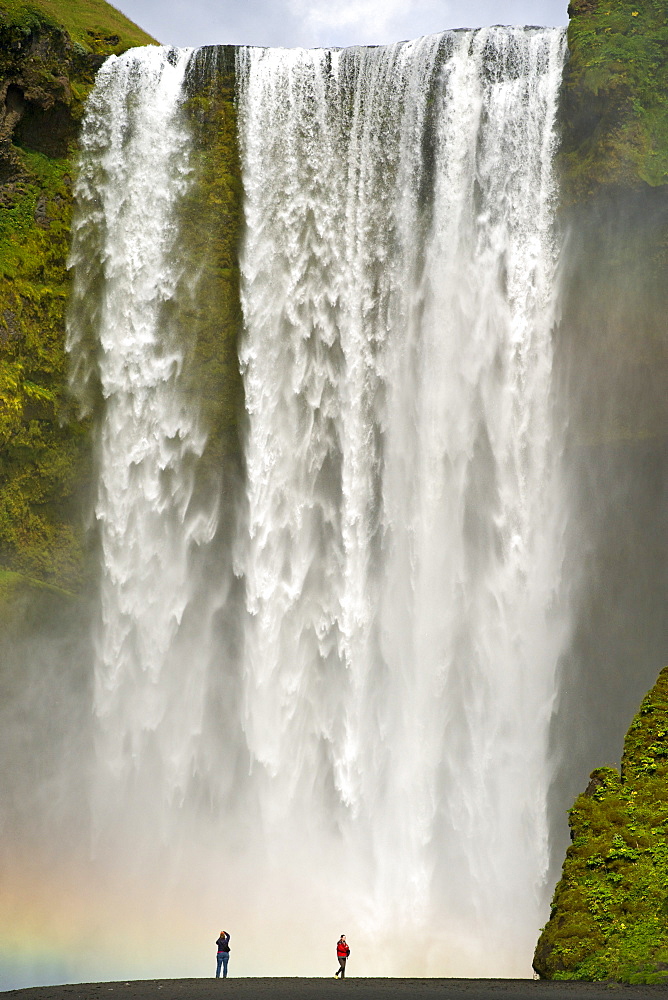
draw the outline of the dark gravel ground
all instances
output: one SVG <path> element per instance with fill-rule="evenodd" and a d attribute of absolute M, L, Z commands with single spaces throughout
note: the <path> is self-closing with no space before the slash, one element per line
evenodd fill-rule
<path fill-rule="evenodd" d="M 15 1000 L 103 1000 L 111 992 L 122 995 L 123 1000 L 209 1000 L 225 993 L 227 1000 L 332 1000 L 343 992 L 353 1000 L 459 1000 L 466 997 L 477 1000 L 573 1000 L 581 997 L 585 1000 L 608 1000 L 615 997 L 624 1000 L 668 996 L 668 985 L 654 986 L 626 986 L 615 983 L 584 983 L 519 980 L 413 979 L 349 978 L 342 982 L 331 979 L 297 978 L 230 978 L 226 980 L 202 979 L 158 980 L 37 987 L 4 992 L 3 996 Z"/>

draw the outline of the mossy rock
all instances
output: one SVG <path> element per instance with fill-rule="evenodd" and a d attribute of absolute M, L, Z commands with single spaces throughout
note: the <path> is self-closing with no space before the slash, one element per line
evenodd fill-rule
<path fill-rule="evenodd" d="M 86 546 L 83 510 L 89 504 L 92 469 L 91 425 L 78 423 L 68 396 L 65 345 L 65 314 L 69 291 L 67 264 L 72 206 L 72 181 L 81 117 L 98 68 L 108 55 L 154 40 L 103 0 L 0 0 L 0 567 L 73 591 L 82 586 L 86 576 Z"/>
<path fill-rule="evenodd" d="M 568 32 L 569 54 L 562 90 L 562 147 L 560 160 L 566 201 L 580 201 L 594 194 L 600 187 L 617 186 L 637 188 L 643 185 L 654 187 L 668 184 L 668 60 L 665 55 L 668 44 L 668 8 L 663 0 L 572 0 L 568 9 L 570 17 Z"/>
<path fill-rule="evenodd" d="M 609 979 L 631 983 L 658 983 L 668 981 L 668 720 L 668 668 L 664 669 L 633 719 L 624 743 L 621 773 L 612 768 L 600 768 L 593 771 L 586 791 L 579 796 L 569 814 L 572 843 L 567 851 L 561 878 L 555 890 L 550 919 L 543 929 L 534 954 L 534 968 L 543 978 L 599 981 Z"/>
<path fill-rule="evenodd" d="M 664 0 L 635 3 L 630 0 L 572 0 L 569 7 L 568 51 L 560 102 L 561 142 L 557 160 L 561 182 L 560 221 L 566 237 L 557 360 L 568 404 L 569 445 L 590 447 L 637 446 L 652 440 L 662 450 L 668 424 L 668 352 L 664 319 L 668 303 L 668 130 L 668 8 Z"/>
<path fill-rule="evenodd" d="M 237 356 L 242 328 L 240 293 L 239 250 L 243 220 L 241 168 L 239 152 L 235 92 L 235 50 L 232 45 L 200 48 L 190 64 L 186 83 L 187 97 L 184 108 L 192 141 L 192 163 L 194 178 L 180 215 L 180 241 L 185 258 L 185 273 L 196 277 L 180 297 L 186 305 L 182 325 L 187 330 L 191 348 L 185 371 L 187 389 L 200 411 L 208 435 L 206 448 L 199 469 L 200 485 L 218 491 L 222 486 L 226 501 L 231 499 L 227 488 L 243 474 L 240 438 L 244 412 L 243 384 Z M 222 509 L 223 518 L 231 512 Z"/>

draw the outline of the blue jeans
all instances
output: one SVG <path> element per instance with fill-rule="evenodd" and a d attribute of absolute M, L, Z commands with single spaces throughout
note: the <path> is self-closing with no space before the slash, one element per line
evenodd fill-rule
<path fill-rule="evenodd" d="M 221 964 L 223 968 L 223 978 L 227 978 L 227 970 L 229 959 L 229 952 L 218 952 L 217 957 L 217 963 L 216 978 L 220 977 Z"/>

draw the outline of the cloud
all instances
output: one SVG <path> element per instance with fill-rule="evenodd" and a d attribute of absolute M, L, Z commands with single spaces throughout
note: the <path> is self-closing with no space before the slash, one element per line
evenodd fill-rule
<path fill-rule="evenodd" d="M 426 24 L 434 25 L 430 30 L 439 30 L 438 26 L 443 24 L 444 7 L 450 6 L 439 0 L 419 0 L 410 4 L 408 12 L 405 0 L 339 0 L 335 2 L 324 0 L 289 0 L 289 10 L 302 23 L 305 36 L 314 44 L 350 44 L 349 40 L 354 39 L 356 44 L 374 44 L 392 42 L 406 36 L 406 28 L 413 24 L 423 34 L 422 26 Z"/>
<path fill-rule="evenodd" d="M 341 46 L 359 44 L 383 44 L 456 27 L 475 27 L 487 24 L 566 24 L 566 0 L 191 0 L 187 5 L 180 0 L 115 0 L 116 6 L 162 42 L 184 46 L 231 43 L 267 46 Z"/>
<path fill-rule="evenodd" d="M 383 44 L 457 27 L 477 27 L 497 23 L 558 25 L 567 23 L 566 0 L 442 0 L 340 0 L 284 0 L 276 6 L 283 6 L 297 30 L 291 45 L 318 45 Z"/>

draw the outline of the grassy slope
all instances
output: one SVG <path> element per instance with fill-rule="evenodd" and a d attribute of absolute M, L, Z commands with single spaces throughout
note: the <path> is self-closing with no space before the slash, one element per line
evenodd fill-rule
<path fill-rule="evenodd" d="M 30 3 L 23 0 L 0 0 L 0 19 L 6 23 L 26 29 L 48 25 L 64 30 L 74 42 L 91 51 L 120 53 L 130 47 L 154 43 L 155 40 L 114 7 L 102 0 L 34 0 Z"/>

